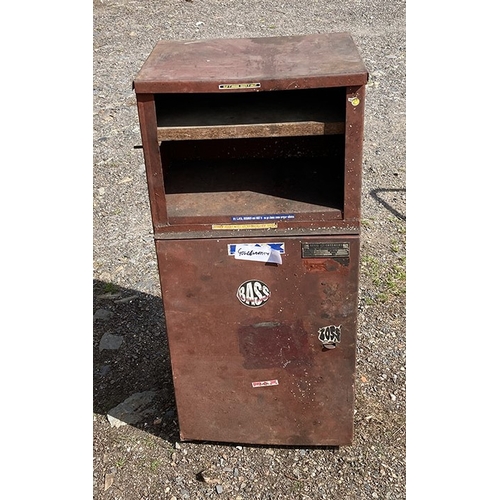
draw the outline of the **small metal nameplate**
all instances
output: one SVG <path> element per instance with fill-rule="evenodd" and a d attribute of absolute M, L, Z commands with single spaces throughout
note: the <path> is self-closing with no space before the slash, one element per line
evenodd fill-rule
<path fill-rule="evenodd" d="M 244 89 L 247 89 L 260 88 L 262 84 L 258 83 L 237 83 L 235 84 L 220 84 L 218 88 L 221 90 Z"/>
<path fill-rule="evenodd" d="M 302 243 L 302 258 L 337 258 L 342 257 L 344 258 L 349 257 L 349 252 L 350 250 L 348 242 L 314 242 L 310 243 Z"/>

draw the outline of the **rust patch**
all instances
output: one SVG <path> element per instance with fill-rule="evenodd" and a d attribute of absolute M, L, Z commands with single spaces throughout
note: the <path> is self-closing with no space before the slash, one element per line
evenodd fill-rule
<path fill-rule="evenodd" d="M 311 358 L 310 345 L 307 332 L 304 330 L 301 320 L 291 324 L 276 322 L 262 322 L 240 327 L 238 331 L 239 349 L 244 358 L 244 369 L 281 368 L 292 370 L 298 367 L 311 364 Z"/>
<path fill-rule="evenodd" d="M 322 272 L 326 271 L 330 272 L 337 271 L 342 265 L 346 265 L 349 263 L 344 264 L 337 261 L 338 259 L 329 258 L 327 259 L 316 259 L 303 259 L 303 266 L 307 272 Z"/>

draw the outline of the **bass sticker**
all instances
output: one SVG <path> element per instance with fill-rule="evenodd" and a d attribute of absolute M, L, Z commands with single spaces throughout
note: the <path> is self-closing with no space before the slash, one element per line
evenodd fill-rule
<path fill-rule="evenodd" d="M 318 338 L 325 348 L 332 349 L 336 347 L 336 344 L 340 342 L 341 338 L 341 325 L 337 326 L 333 325 L 328 325 L 330 326 L 323 327 L 318 330 Z"/>
<path fill-rule="evenodd" d="M 258 280 L 248 280 L 239 286 L 236 294 L 240 302 L 246 306 L 254 308 L 260 307 L 268 301 L 271 293 L 268 286 L 264 283 Z"/>

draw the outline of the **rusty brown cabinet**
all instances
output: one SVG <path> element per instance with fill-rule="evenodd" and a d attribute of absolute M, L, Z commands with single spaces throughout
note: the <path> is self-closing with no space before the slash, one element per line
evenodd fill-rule
<path fill-rule="evenodd" d="M 186 440 L 278 445 L 347 445 L 352 443 L 354 395 L 364 101 L 368 74 L 351 36 L 347 32 L 283 37 L 170 41 L 158 41 L 134 81 L 141 132 L 181 439 Z"/>

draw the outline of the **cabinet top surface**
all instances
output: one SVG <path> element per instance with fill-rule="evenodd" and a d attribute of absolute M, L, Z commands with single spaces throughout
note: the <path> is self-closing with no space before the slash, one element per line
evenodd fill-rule
<path fill-rule="evenodd" d="M 253 38 L 170 41 L 158 41 L 133 82 L 136 93 L 253 91 L 338 86 L 365 85 L 368 79 L 368 73 L 350 33 L 328 33 L 307 35 Z"/>

